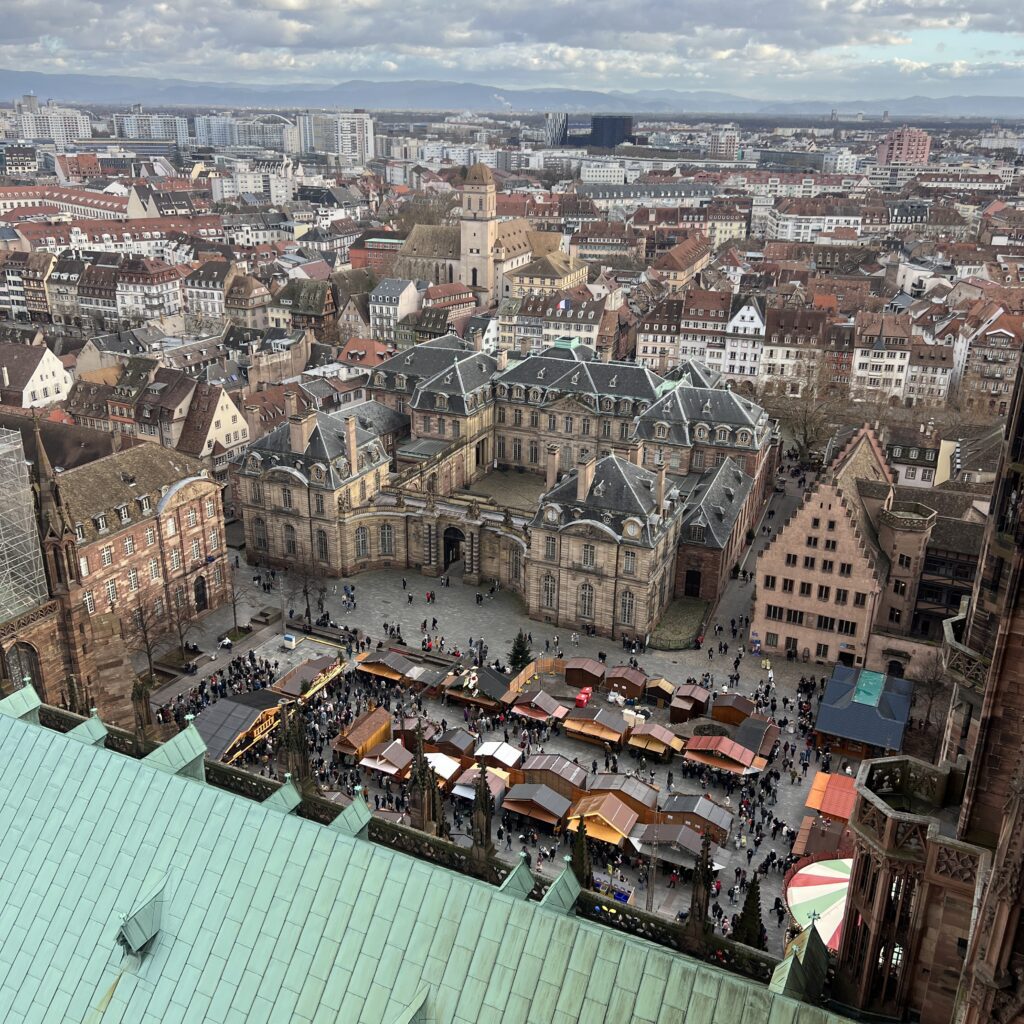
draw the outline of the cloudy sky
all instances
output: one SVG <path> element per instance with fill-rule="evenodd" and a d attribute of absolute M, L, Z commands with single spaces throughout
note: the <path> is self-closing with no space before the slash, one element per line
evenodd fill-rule
<path fill-rule="evenodd" d="M 3 0 L 0 66 L 54 72 L 116 73 L 206 81 L 273 82 L 335 82 L 351 78 L 382 79 L 432 78 L 513 87 L 565 86 L 602 89 L 709 89 L 765 98 L 864 97 L 982 93 L 1024 96 L 1024 2 L 1017 0 L 736 0 L 722 3 L 699 0 L 515 0 L 469 3 L 455 0 Z"/>

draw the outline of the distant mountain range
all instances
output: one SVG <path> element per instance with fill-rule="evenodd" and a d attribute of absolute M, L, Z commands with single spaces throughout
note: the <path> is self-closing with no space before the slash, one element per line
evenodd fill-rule
<path fill-rule="evenodd" d="M 561 88 L 503 89 L 477 83 L 422 80 L 372 81 L 352 80 L 333 85 L 292 83 L 257 85 L 111 75 L 53 74 L 31 71 L 0 69 L 0 95 L 12 98 L 28 92 L 63 102 L 123 105 L 136 101 L 153 106 L 200 107 L 358 107 L 383 110 L 510 112 L 524 113 L 557 110 L 573 113 L 695 113 L 780 116 L 827 115 L 834 108 L 847 115 L 860 112 L 873 117 L 887 110 L 891 117 L 910 116 L 1024 118 L 1024 97 L 988 96 L 907 97 L 870 100 L 827 100 L 769 101 L 713 91 L 647 90 L 634 92 L 614 91 L 607 92 Z"/>

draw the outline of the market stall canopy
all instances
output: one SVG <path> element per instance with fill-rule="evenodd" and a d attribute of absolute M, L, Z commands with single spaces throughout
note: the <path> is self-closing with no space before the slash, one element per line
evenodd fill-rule
<path fill-rule="evenodd" d="M 588 686 L 598 688 L 605 675 L 605 666 L 600 662 L 591 658 L 577 657 L 565 661 L 565 679 L 567 686 L 574 688 Z"/>
<path fill-rule="evenodd" d="M 654 693 L 665 700 L 671 700 L 677 690 L 676 685 L 664 677 L 656 677 L 647 679 L 646 687 L 648 698 Z"/>
<path fill-rule="evenodd" d="M 732 692 L 723 693 L 719 692 L 714 695 L 711 717 L 715 720 L 738 724 L 755 712 L 756 706 L 752 700 L 740 694 Z"/>
<path fill-rule="evenodd" d="M 733 737 L 734 741 L 762 757 L 768 757 L 780 735 L 780 728 L 769 719 L 759 714 L 753 714 L 743 721 L 737 729 Z"/>
<path fill-rule="evenodd" d="M 814 730 L 822 734 L 856 742 L 887 751 L 899 751 L 910 712 L 913 684 L 910 680 L 836 664 L 821 701 Z"/>
<path fill-rule="evenodd" d="M 587 739 L 613 743 L 620 743 L 626 731 L 626 725 L 620 713 L 606 710 L 598 706 L 587 706 L 589 707 L 571 709 L 562 724 L 565 733 Z"/>
<path fill-rule="evenodd" d="M 588 774 L 585 768 L 570 759 L 558 754 L 535 754 L 526 759 L 519 767 L 519 771 L 526 777 L 525 781 L 532 782 L 542 781 L 537 777 L 543 773 L 549 773 L 570 787 L 581 790 L 585 790 Z"/>
<path fill-rule="evenodd" d="M 702 844 L 702 836 L 689 826 L 682 824 L 637 824 L 630 833 L 630 839 L 633 846 L 645 856 L 679 866 L 692 867 L 700 856 Z M 718 847 L 712 843 L 710 854 L 713 861 L 718 851 Z M 713 870 L 721 870 L 722 865 L 714 863 Z"/>
<path fill-rule="evenodd" d="M 696 736 L 687 742 L 684 758 L 693 762 L 703 764 L 739 775 L 756 775 L 766 767 L 766 759 L 729 738 L 721 736 Z"/>
<path fill-rule="evenodd" d="M 391 740 L 391 715 L 386 709 L 379 707 L 364 713 L 339 732 L 332 742 L 332 749 L 339 754 L 357 758 L 363 757 L 373 746 Z"/>
<path fill-rule="evenodd" d="M 454 757 L 470 757 L 478 741 L 478 737 L 467 730 L 462 728 L 454 728 L 447 731 L 433 739 L 433 744 L 440 752 L 448 754 Z"/>
<path fill-rule="evenodd" d="M 646 673 L 627 665 L 620 665 L 608 670 L 605 680 L 605 688 L 611 691 L 620 693 L 628 699 L 638 699 L 643 696 L 647 681 Z"/>
<path fill-rule="evenodd" d="M 514 699 L 511 712 L 533 720 L 545 722 L 562 720 L 569 714 L 569 709 L 543 690 L 529 690 L 517 695 Z"/>
<path fill-rule="evenodd" d="M 639 812 L 644 809 L 656 810 L 660 789 L 656 786 L 650 785 L 633 775 L 603 772 L 595 776 L 589 787 L 590 793 L 611 793 L 617 796 Z"/>
<path fill-rule="evenodd" d="M 662 807 L 663 816 L 667 819 L 677 816 L 690 818 L 691 828 L 700 823 L 705 823 L 721 833 L 727 834 L 732 829 L 733 813 L 704 795 L 691 795 L 678 793 L 668 796 Z M 704 827 L 696 827 L 695 831 L 704 832 Z"/>
<path fill-rule="evenodd" d="M 670 730 L 663 726 L 651 721 L 633 728 L 627 741 L 629 746 L 639 749 L 648 750 L 661 756 L 669 752 L 681 752 L 686 744 Z"/>
<path fill-rule="evenodd" d="M 415 669 L 414 663 L 398 653 L 389 651 L 378 651 L 374 652 L 362 652 L 356 656 L 357 667 L 362 671 L 375 676 L 397 682 L 404 678 Z"/>
<path fill-rule="evenodd" d="M 486 702 L 496 706 L 501 703 L 508 690 L 509 678 L 487 664 L 467 670 L 461 670 L 450 673 L 445 682 L 445 689 L 453 698 Z"/>
<path fill-rule="evenodd" d="M 813 921 L 823 940 L 830 950 L 838 950 L 840 941 L 853 861 L 851 858 L 819 860 L 804 866 L 790 876 L 786 891 L 786 899 L 791 913 L 798 924 L 805 928 Z"/>
<path fill-rule="evenodd" d="M 844 835 L 848 830 L 844 822 L 812 815 L 805 815 L 802 820 L 792 851 L 798 857 L 817 854 L 836 855 L 844 841 Z"/>
<path fill-rule="evenodd" d="M 336 656 L 325 656 L 305 661 L 287 673 L 273 684 L 274 689 L 290 698 L 308 698 L 320 690 L 339 674 L 342 664 Z"/>
<path fill-rule="evenodd" d="M 552 826 L 556 825 L 563 820 L 571 805 L 570 801 L 545 785 L 523 783 L 512 787 L 506 794 L 503 804 L 503 811 L 516 813 L 532 818 Z"/>
<path fill-rule="evenodd" d="M 691 718 L 705 714 L 711 695 L 710 691 L 694 684 L 681 684 L 675 691 L 670 706 L 670 723 L 685 722 Z"/>
<path fill-rule="evenodd" d="M 578 831 L 580 817 L 585 820 L 587 837 L 618 847 L 628 838 L 638 819 L 637 813 L 611 792 L 586 796 L 577 801 L 571 810 L 567 828 L 573 831 Z"/>
<path fill-rule="evenodd" d="M 462 772 L 458 777 L 452 791 L 453 795 L 471 801 L 475 800 L 476 784 L 480 771 L 486 771 L 486 782 L 492 798 L 499 804 L 508 786 L 508 774 L 496 769 L 474 766 Z"/>
<path fill-rule="evenodd" d="M 360 766 L 372 771 L 378 771 L 391 776 L 404 776 L 414 759 L 412 754 L 397 739 L 392 741 L 379 744 L 369 750 L 366 755 L 359 761 Z"/>
<path fill-rule="evenodd" d="M 851 818 L 856 797 L 854 778 L 843 774 L 834 774 L 818 771 L 813 779 L 806 803 L 807 808 L 818 811 L 827 818 L 846 822 Z"/>
<path fill-rule="evenodd" d="M 245 735 L 251 731 L 258 721 L 273 708 L 275 717 L 282 697 L 270 689 L 261 689 L 225 697 L 210 705 L 196 716 L 194 724 L 207 749 L 207 755 L 209 760 L 221 760 L 228 754 L 241 752 L 232 750 Z"/>
<path fill-rule="evenodd" d="M 447 785 L 462 771 L 462 764 L 459 760 L 441 752 L 428 752 L 424 755 L 427 762 L 442 783 Z"/>
<path fill-rule="evenodd" d="M 519 749 L 502 741 L 487 741 L 479 746 L 474 753 L 474 757 L 478 762 L 507 770 L 514 768 L 520 763 L 523 755 Z"/>

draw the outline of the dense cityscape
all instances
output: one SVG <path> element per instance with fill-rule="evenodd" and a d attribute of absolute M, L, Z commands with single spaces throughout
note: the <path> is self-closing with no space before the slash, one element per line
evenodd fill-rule
<path fill-rule="evenodd" d="M 748 109 L 727 96 L 704 112 L 672 113 L 670 102 L 528 105 L 512 91 L 488 108 L 298 105 L 272 102 L 109 102 L 87 77 L 51 97 L 30 90 L 0 104 L 0 961 L 0 1022 L 675 1023 L 703 1021 L 997 1023 L 1024 1021 L 1024 723 L 1021 493 L 1024 486 L 1024 111 L 949 115 L 839 102 L 815 113 Z"/>

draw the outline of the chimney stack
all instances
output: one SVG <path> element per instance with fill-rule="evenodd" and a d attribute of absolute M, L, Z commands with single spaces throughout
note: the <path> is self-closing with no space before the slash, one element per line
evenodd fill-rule
<path fill-rule="evenodd" d="M 507 350 L 501 350 L 496 353 L 496 361 L 497 365 L 496 368 L 498 372 L 504 371 L 508 365 L 508 354 Z"/>
<path fill-rule="evenodd" d="M 355 417 L 350 416 L 345 419 L 347 444 L 346 451 L 350 469 L 350 474 L 354 475 L 358 470 L 359 465 L 358 458 L 357 425 Z"/>
<path fill-rule="evenodd" d="M 290 415 L 288 419 L 289 431 L 289 444 L 292 454 L 303 454 L 307 447 L 312 433 L 316 425 L 316 412 L 311 409 L 302 414 Z"/>
<path fill-rule="evenodd" d="M 9 387 L 9 376 L 8 369 L 5 365 L 2 369 L 2 378 L 4 388 Z"/>
<path fill-rule="evenodd" d="M 293 417 L 298 415 L 298 402 L 296 392 L 289 390 L 284 392 L 285 413 L 288 418 Z"/>
<path fill-rule="evenodd" d="M 644 457 L 644 444 L 643 440 L 639 440 L 636 448 L 633 454 L 633 463 L 639 467 L 643 467 Z"/>
<path fill-rule="evenodd" d="M 659 515 L 663 515 L 665 511 L 666 491 L 666 468 L 664 464 L 660 468 L 657 475 L 656 490 L 656 511 Z"/>
<path fill-rule="evenodd" d="M 554 488 L 558 480 L 559 446 L 555 444 L 548 444 L 547 449 L 546 480 L 545 490 L 549 491 Z"/>
<path fill-rule="evenodd" d="M 473 332 L 472 339 L 474 351 L 478 352 L 482 352 L 483 348 L 483 333 L 480 329 Z"/>
<path fill-rule="evenodd" d="M 587 458 L 579 461 L 577 469 L 577 487 L 576 500 L 582 502 L 586 500 L 593 482 L 596 460 L 592 455 Z"/>

